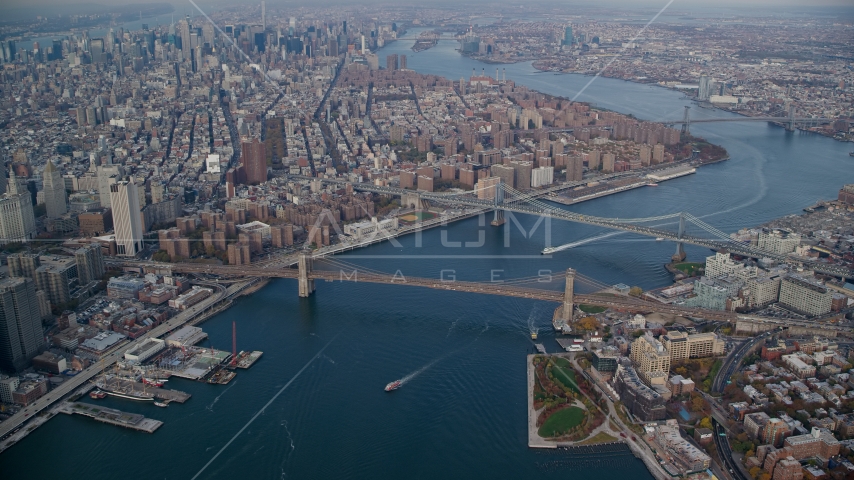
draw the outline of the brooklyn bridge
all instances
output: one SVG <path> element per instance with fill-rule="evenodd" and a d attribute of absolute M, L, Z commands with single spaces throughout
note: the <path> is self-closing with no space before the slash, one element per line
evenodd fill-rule
<path fill-rule="evenodd" d="M 459 280 L 454 278 L 428 278 L 408 275 L 399 270 L 392 273 L 379 271 L 347 262 L 338 257 L 312 257 L 307 254 L 292 254 L 265 264 L 235 266 L 191 263 L 167 263 L 111 259 L 107 261 L 112 266 L 163 272 L 190 274 L 207 277 L 215 275 L 223 287 L 235 279 L 256 278 L 296 279 L 298 296 L 306 298 L 314 294 L 317 282 L 328 282 L 345 285 L 380 284 L 510 297 L 544 301 L 557 303 L 554 320 L 555 327 L 573 325 L 575 307 L 582 305 L 600 306 L 626 312 L 655 312 L 706 320 L 758 325 L 761 331 L 777 328 L 795 328 L 807 332 L 823 331 L 850 336 L 850 329 L 834 325 L 821 320 L 802 320 L 773 318 L 680 305 L 662 303 L 620 293 L 613 288 L 571 269 L 563 273 L 492 281 Z M 576 283 L 583 285 L 588 293 L 576 293 Z M 209 280 L 205 284 L 216 283 Z"/>
<path fill-rule="evenodd" d="M 563 305 L 562 320 L 569 323 L 572 319 L 573 305 L 583 304 L 635 311 L 651 311 L 723 321 L 735 321 L 735 313 L 691 307 L 663 304 L 617 293 L 609 286 L 569 269 L 565 273 L 494 281 L 467 281 L 448 278 L 428 278 L 406 275 L 400 269 L 393 273 L 382 272 L 346 262 L 335 257 L 313 258 L 307 254 L 297 254 L 277 262 L 261 266 L 245 265 L 237 266 L 185 263 L 170 264 L 155 262 L 143 262 L 110 260 L 111 265 L 188 274 L 213 275 L 221 277 L 231 277 L 284 278 L 297 280 L 299 297 L 309 297 L 314 293 L 316 282 L 362 283 L 395 285 L 503 296 L 555 302 Z M 575 292 L 575 280 L 598 292 L 582 294 Z"/>

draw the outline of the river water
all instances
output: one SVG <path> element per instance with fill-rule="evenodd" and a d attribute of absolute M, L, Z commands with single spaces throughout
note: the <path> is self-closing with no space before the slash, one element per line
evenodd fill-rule
<path fill-rule="evenodd" d="M 100 424 L 86 418 L 61 416 L 47 423 L 0 457 L 4 477 L 139 478 L 193 478 L 240 430 L 246 427 L 198 478 L 587 478 L 610 479 L 651 478 L 642 463 L 625 450 L 593 454 L 527 449 L 525 355 L 530 352 L 529 323 L 540 329 L 542 342 L 551 350 L 557 349 L 548 326 L 554 303 L 384 285 L 321 282 L 312 298 L 298 299 L 294 280 L 278 280 L 203 325 L 214 347 L 229 348 L 232 321 L 237 322 L 239 350 L 264 350 L 262 360 L 225 387 L 175 380 L 167 386 L 193 394 L 188 403 L 165 408 L 113 399 L 101 400 L 103 404 L 165 421 L 153 436 Z M 718 123 L 692 126 L 692 132 L 727 148 L 732 160 L 700 169 L 695 175 L 577 205 L 571 210 L 608 217 L 643 217 L 686 210 L 727 232 L 797 212 L 819 199 L 834 197 L 841 184 L 852 181 L 854 168 L 845 145 L 826 138 L 755 123 Z M 339 259 L 402 275 L 440 276 L 482 280 L 532 276 L 571 267 L 600 281 L 653 288 L 668 284 L 670 278 L 661 266 L 673 252 L 674 244 L 623 234 L 546 257 L 538 254 L 545 244 L 558 245 L 605 233 L 590 226 L 553 222 L 548 229 L 534 217 L 517 216 L 506 229 L 490 227 L 487 219 L 475 218 L 345 254 Z M 689 102 L 673 91 L 599 77 L 579 99 L 646 119 L 678 119 Z M 458 79 L 484 67 L 493 74 L 495 67 L 458 56 L 454 42 L 443 41 L 435 48 L 414 55 L 408 42 L 389 45 L 378 54 L 407 54 L 409 68 Z M 536 72 L 529 64 L 507 65 L 507 78 L 551 94 L 573 97 L 590 77 Z M 383 393 L 385 383 L 421 371 L 397 392 Z M 722 112 L 692 108 L 694 118 L 729 116 Z M 710 252 L 689 246 L 688 258 L 699 259 Z M 249 421 L 270 401 L 269 405 L 250 425 Z M 562 283 L 542 284 L 559 290 Z"/>

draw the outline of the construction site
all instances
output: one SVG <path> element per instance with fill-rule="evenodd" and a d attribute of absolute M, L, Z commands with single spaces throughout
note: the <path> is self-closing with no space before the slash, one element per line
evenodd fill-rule
<path fill-rule="evenodd" d="M 138 367 L 144 373 L 146 378 L 152 378 L 155 382 L 168 379 L 172 376 L 211 383 L 226 384 L 232 380 L 236 375 L 233 368 L 249 368 L 264 352 L 236 352 L 236 325 L 233 321 L 232 330 L 232 352 L 195 346 L 191 343 L 196 343 L 208 337 L 197 327 L 186 327 L 166 338 L 167 347 L 146 364 Z"/>

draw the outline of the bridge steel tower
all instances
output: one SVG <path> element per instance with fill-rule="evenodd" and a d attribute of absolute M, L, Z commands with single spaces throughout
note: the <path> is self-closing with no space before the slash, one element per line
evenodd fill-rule
<path fill-rule="evenodd" d="M 495 192 L 493 202 L 494 207 L 495 205 L 494 214 L 494 218 L 490 225 L 494 226 L 499 226 L 505 224 L 504 210 L 500 208 L 504 201 L 504 189 L 503 187 L 504 183 L 502 179 L 495 187 Z"/>
<path fill-rule="evenodd" d="M 794 111 L 794 104 L 790 103 L 788 107 L 788 120 L 786 130 L 792 132 L 794 132 L 795 128 Z"/>
<path fill-rule="evenodd" d="M 676 250 L 675 254 L 671 257 L 674 262 L 680 262 L 684 261 L 687 255 L 684 250 L 683 242 L 677 240 Z M 685 221 L 684 212 L 680 213 L 679 222 L 679 226 L 678 231 L 677 238 L 681 239 L 683 237 L 685 230 Z"/>
<path fill-rule="evenodd" d="M 572 322 L 574 306 L 573 307 L 574 299 L 574 284 L 575 270 L 571 268 L 567 268 L 566 279 L 562 315 L 562 320 L 568 325 Z"/>
<path fill-rule="evenodd" d="M 314 280 L 309 278 L 312 267 L 312 260 L 310 256 L 306 254 L 300 254 L 298 261 L 298 281 L 299 297 L 308 298 L 315 290 Z"/>
<path fill-rule="evenodd" d="M 684 109 L 684 113 L 681 132 L 684 135 L 690 135 L 690 115 L 689 113 L 690 107 L 685 105 Z"/>

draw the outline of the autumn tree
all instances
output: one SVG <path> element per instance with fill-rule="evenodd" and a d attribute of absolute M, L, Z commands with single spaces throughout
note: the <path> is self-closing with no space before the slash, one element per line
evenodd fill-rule
<path fill-rule="evenodd" d="M 580 319 L 575 325 L 576 329 L 584 331 L 597 331 L 600 327 L 600 325 L 596 318 L 591 316 Z"/>
<path fill-rule="evenodd" d="M 702 396 L 698 395 L 694 395 L 691 399 L 691 412 L 701 412 L 705 410 L 707 406 L 705 401 Z"/>

